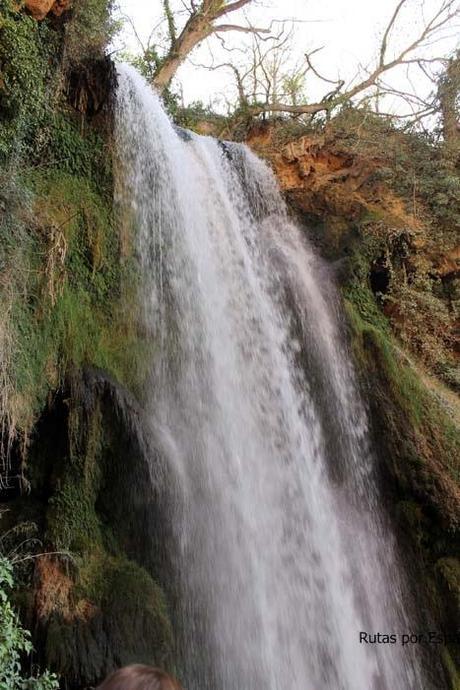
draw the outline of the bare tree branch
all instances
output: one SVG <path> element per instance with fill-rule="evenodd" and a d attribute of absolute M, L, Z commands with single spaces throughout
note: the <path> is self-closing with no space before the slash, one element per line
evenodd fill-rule
<path fill-rule="evenodd" d="M 383 66 L 385 62 L 385 58 L 387 50 L 388 43 L 388 39 L 391 31 L 394 26 L 398 16 L 402 8 L 405 4 L 407 0 L 401 0 L 396 7 L 395 10 L 385 31 L 381 42 L 380 53 L 380 60 L 379 62 L 380 66 Z"/>
<path fill-rule="evenodd" d="M 322 81 L 327 82 L 332 84 L 336 84 L 341 80 L 332 80 L 321 75 L 317 69 L 312 62 L 312 56 L 318 52 L 323 49 L 324 45 L 320 47 L 315 49 L 309 53 L 307 53 L 304 55 L 307 65 L 307 70 L 311 70 L 316 77 Z"/>
<path fill-rule="evenodd" d="M 255 34 L 270 34 L 270 29 L 259 28 L 248 26 L 244 26 L 229 24 L 224 25 L 216 25 L 213 30 L 214 33 L 217 33 L 231 31 L 236 31 Z"/>
<path fill-rule="evenodd" d="M 181 0 L 186 20 L 181 30 L 177 32 L 171 0 L 163 0 L 164 22 L 167 26 L 170 45 L 160 59 L 155 59 L 156 67 L 153 82 L 161 91 L 167 87 L 179 67 L 204 40 L 214 35 L 231 58 L 214 62 L 211 48 L 211 65 L 201 65 L 207 69 L 229 69 L 235 78 L 239 107 L 244 108 L 246 116 L 257 116 L 284 112 L 293 116 L 312 116 L 322 112 L 328 114 L 348 102 L 369 103 L 370 99 L 378 99 L 379 105 L 382 97 L 389 96 L 404 100 L 410 113 L 404 116 L 415 122 L 432 114 L 435 109 L 435 97 L 420 98 L 415 88 L 398 90 L 381 81 L 387 74 L 399 66 L 405 66 L 407 81 L 411 84 L 411 70 L 419 69 L 426 79 L 437 84 L 439 76 L 437 67 L 447 69 L 448 62 L 445 56 L 427 57 L 426 49 L 452 35 L 455 21 L 460 16 L 460 0 L 431 0 L 429 5 L 420 0 L 420 20 L 423 24 L 417 36 L 403 44 L 392 44 L 410 0 L 392 0 L 394 8 L 383 32 L 374 63 L 367 68 L 360 67 L 360 71 L 347 86 L 339 76 L 335 79 L 323 74 L 316 64 L 315 56 L 321 48 L 307 52 L 301 64 L 292 65 L 285 25 L 290 24 L 292 32 L 293 22 L 282 21 L 280 32 L 271 32 L 276 19 L 266 27 L 259 27 L 246 23 L 228 21 L 231 14 L 249 7 L 256 0 Z M 325 94 L 313 102 L 306 102 L 306 79 L 315 78 L 327 86 Z M 235 46 L 226 43 L 225 37 L 234 32 L 253 35 L 252 45 L 246 47 L 244 43 Z M 449 131 L 452 133 L 457 125 L 451 123 Z M 150 50 L 151 37 L 144 53 Z M 153 51 L 157 56 L 157 47 L 153 45 Z"/>
<path fill-rule="evenodd" d="M 237 0 L 227 5 L 224 5 L 221 9 L 216 12 L 214 17 L 215 19 L 239 9 L 240 9 L 251 3 L 252 0 Z M 221 2 L 217 4 L 222 4 Z"/>
<path fill-rule="evenodd" d="M 293 106 L 282 102 L 270 103 L 266 105 L 254 104 L 251 108 L 251 114 L 258 115 L 267 112 L 275 113 L 280 112 L 295 114 L 314 114 L 320 112 L 328 112 L 348 101 L 352 100 L 355 96 L 373 87 L 377 86 L 382 75 L 400 65 L 419 63 L 423 64 L 424 58 L 413 55 L 417 49 L 422 48 L 439 38 L 439 32 L 451 24 L 452 20 L 460 14 L 459 0 L 442 0 L 437 9 L 431 17 L 425 24 L 419 35 L 408 45 L 402 48 L 396 56 L 391 59 L 387 59 L 389 37 L 399 15 L 407 0 L 400 0 L 397 5 L 384 32 L 380 46 L 378 63 L 368 76 L 346 90 L 341 92 L 343 85 L 338 79 L 336 89 L 316 103 L 306 103 Z M 313 73 L 322 80 L 328 82 L 311 64 L 310 55 L 305 57 Z"/>
<path fill-rule="evenodd" d="M 237 67 L 233 63 L 227 62 L 216 64 L 213 61 L 211 65 L 202 64 L 191 61 L 194 66 L 213 71 L 219 69 L 226 68 L 232 71 L 235 77 L 238 93 L 239 99 L 239 103 L 240 107 L 245 107 L 247 104 L 247 99 L 246 94 L 244 88 L 244 79 L 247 74 L 242 75 Z"/>

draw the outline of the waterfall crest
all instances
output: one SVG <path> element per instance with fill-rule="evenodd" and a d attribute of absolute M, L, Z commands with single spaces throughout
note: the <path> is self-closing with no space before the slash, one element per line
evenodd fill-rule
<path fill-rule="evenodd" d="M 187 690 L 403 690 L 427 688 L 415 650 L 395 645 L 360 645 L 359 632 L 403 633 L 411 630 L 394 543 L 380 510 L 365 412 L 358 395 L 338 313 L 339 303 L 328 270 L 312 251 L 299 229 L 290 221 L 271 171 L 245 147 L 191 134 L 184 136 L 173 127 L 154 92 L 132 68 L 120 65 L 116 125 L 119 200 L 135 222 L 143 280 L 144 325 L 158 346 L 149 382 L 149 417 L 167 465 L 166 495 L 178 605 L 176 612 L 181 661 Z"/>

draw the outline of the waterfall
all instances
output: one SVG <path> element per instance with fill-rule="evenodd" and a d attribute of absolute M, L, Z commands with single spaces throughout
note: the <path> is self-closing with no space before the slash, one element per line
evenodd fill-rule
<path fill-rule="evenodd" d="M 187 690 L 428 690 L 416 649 L 395 644 L 360 644 L 360 632 L 394 634 L 411 631 L 410 614 L 393 538 L 381 510 L 364 409 L 358 395 L 340 319 L 340 305 L 329 270 L 315 255 L 299 228 L 290 220 L 270 169 L 246 147 L 179 130 L 169 121 L 156 94 L 134 69 L 120 65 L 116 117 L 118 203 L 135 226 L 141 271 L 144 327 L 156 346 L 147 387 L 150 425 L 164 456 L 163 487 L 176 606 L 175 615 L 182 675 Z"/>

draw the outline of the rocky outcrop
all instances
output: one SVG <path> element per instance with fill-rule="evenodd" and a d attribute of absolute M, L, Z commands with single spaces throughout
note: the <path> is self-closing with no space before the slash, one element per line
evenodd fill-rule
<path fill-rule="evenodd" d="M 276 128 L 268 126 L 257 126 L 250 131 L 246 143 L 260 155 L 268 160 L 275 173 L 281 188 L 292 206 L 301 212 L 329 224 L 323 231 L 331 233 L 327 241 L 336 239 L 332 231 L 339 225 L 344 229 L 347 224 L 374 221 L 382 222 L 393 232 L 399 228 L 409 236 L 414 251 L 425 252 L 433 273 L 442 278 L 458 277 L 460 270 L 460 243 L 445 250 L 439 242 L 430 242 L 430 227 L 425 227 L 431 220 L 424 215 L 424 209 L 411 207 L 403 197 L 392 190 L 386 179 L 388 172 L 388 161 L 382 156 L 371 155 L 354 150 L 341 139 L 326 132 L 308 134 L 281 145 L 276 142 Z"/>
<path fill-rule="evenodd" d="M 406 157 L 409 164 L 412 159 L 412 151 L 403 147 L 418 145 L 417 141 L 405 140 L 398 131 L 388 131 L 389 153 L 381 143 L 382 131 L 360 132 L 350 127 L 348 131 L 336 130 L 333 124 L 283 142 L 283 125 L 260 123 L 249 131 L 247 144 L 270 163 L 290 205 L 309 225 L 310 234 L 328 259 L 339 260 L 355 255 L 361 255 L 362 269 L 366 263 L 371 290 L 379 297 L 395 331 L 429 367 L 438 373 L 441 360 L 448 382 L 456 387 L 460 376 L 457 372 L 456 358 L 460 348 L 460 339 L 458 323 L 460 300 L 460 247 L 451 216 L 447 211 L 451 173 L 446 177 L 444 186 L 430 188 L 431 197 L 421 194 L 421 184 L 430 187 L 434 173 L 442 172 L 442 161 L 436 160 L 436 151 L 425 144 L 424 156 L 433 155 L 432 172 L 423 168 L 425 156 L 421 168 L 410 172 L 397 159 Z M 439 199 L 442 226 L 436 215 L 433 199 Z M 457 207 L 453 198 L 452 208 Z"/>
<path fill-rule="evenodd" d="M 281 188 L 296 207 L 305 213 L 329 217 L 338 216 L 349 221 L 356 221 L 365 214 L 374 212 L 385 213 L 392 222 L 402 226 L 418 227 L 418 222 L 405 211 L 403 203 L 381 183 L 379 176 L 383 163 L 379 158 L 365 156 L 347 149 L 338 141 L 328 138 L 326 134 L 308 134 L 281 146 L 274 141 L 274 130 L 269 127 L 253 129 L 247 140 L 248 145 L 261 155 L 269 160 L 273 167 Z"/>
<path fill-rule="evenodd" d="M 71 0 L 25 0 L 24 5 L 29 14 L 37 21 L 41 21 L 48 15 L 59 17 L 71 8 Z"/>
<path fill-rule="evenodd" d="M 158 502 L 150 471 L 150 463 L 159 457 L 145 433 L 142 410 L 131 394 L 101 370 L 85 369 L 79 373 L 66 389 L 52 397 L 37 426 L 29 453 L 30 463 L 35 467 L 34 490 L 43 531 L 40 536 L 48 554 L 37 559 L 34 577 L 33 598 L 28 617 L 34 621 L 35 645 L 40 661 L 57 672 L 65 681 L 67 688 L 80 688 L 96 684 L 113 669 L 135 661 L 170 666 L 172 662 L 173 636 L 164 591 L 157 582 L 159 554 L 150 527 L 158 523 Z"/>
<path fill-rule="evenodd" d="M 67 79 L 66 93 L 69 102 L 75 110 L 84 115 L 91 117 L 98 114 L 110 105 L 116 86 L 116 72 L 114 63 L 108 56 L 95 60 L 86 60 L 76 68 L 70 70 Z"/>

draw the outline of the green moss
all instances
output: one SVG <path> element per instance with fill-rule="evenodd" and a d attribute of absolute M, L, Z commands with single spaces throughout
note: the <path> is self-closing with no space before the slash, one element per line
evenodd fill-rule
<path fill-rule="evenodd" d="M 146 344 L 141 342 L 135 325 L 137 276 L 133 261 L 129 258 L 123 259 L 120 255 L 119 241 L 110 206 L 86 179 L 60 173 L 32 174 L 32 187 L 38 199 L 38 210 L 42 217 L 43 226 L 59 227 L 66 243 L 66 254 L 63 269 L 63 285 L 51 315 L 51 327 L 57 336 L 63 358 L 74 365 L 90 363 L 105 369 L 124 384 L 135 386 L 135 368 L 144 360 Z"/>
<path fill-rule="evenodd" d="M 450 616 L 453 609 L 459 610 L 460 592 L 460 580 L 458 532 L 458 511 L 455 497 L 460 477 L 460 430 L 446 402 L 435 388 L 430 388 L 422 374 L 402 350 L 386 324 L 382 325 L 385 318 L 382 313 L 376 312 L 377 306 L 370 289 L 360 281 L 346 285 L 346 308 L 352 345 L 360 374 L 370 402 L 371 421 L 385 474 L 391 479 L 395 516 L 401 529 L 412 543 L 418 566 L 416 576 L 441 630 L 453 629 Z M 457 668 L 459 659 L 457 647 L 449 643 L 443 652 L 443 662 L 453 690 L 457 690 L 459 677 Z"/>
<path fill-rule="evenodd" d="M 421 546 L 424 539 L 424 518 L 422 509 L 420 505 L 414 501 L 406 500 L 399 502 L 396 506 L 396 514 L 399 522 L 405 531 L 407 531 L 411 534 L 418 546 Z"/>
<path fill-rule="evenodd" d="M 97 186 L 98 192 L 110 198 L 112 193 L 112 181 L 110 161 L 105 140 L 97 130 L 88 127 L 86 123 L 82 124 L 76 113 L 55 111 L 43 123 L 42 137 L 46 138 L 46 149 L 42 151 L 42 156 L 46 161 L 46 168 L 64 172 L 82 179 L 92 180 Z"/>
<path fill-rule="evenodd" d="M 381 328 L 380 323 L 385 318 L 381 314 L 376 316 L 374 310 L 369 306 L 373 297 L 367 289 L 367 297 L 355 303 L 348 299 L 346 305 L 348 317 L 354 336 L 352 340 L 356 356 L 359 357 L 361 367 L 370 374 L 370 382 L 376 395 L 385 398 L 385 405 L 382 409 L 382 414 L 387 414 L 387 422 L 392 415 L 394 430 L 406 442 L 414 432 L 421 443 L 416 443 L 417 439 L 413 439 L 411 457 L 416 462 L 423 463 L 425 459 L 433 456 L 440 460 L 455 482 L 460 481 L 460 430 L 438 397 L 425 385 L 413 364 L 402 351 L 388 331 L 388 327 Z M 360 287 L 357 292 L 359 296 L 366 293 L 366 288 Z M 348 296 L 356 297 L 356 293 L 348 291 Z"/>
<path fill-rule="evenodd" d="M 97 685 L 112 669 L 132 663 L 145 663 L 172 669 L 173 650 L 174 646 L 170 620 L 162 590 L 142 567 L 123 557 L 115 558 L 101 552 L 87 559 L 81 571 L 81 578 L 71 594 L 75 612 L 84 612 L 84 616 L 75 616 L 68 611 L 66 617 L 56 612 L 51 617 L 42 641 L 45 647 L 48 664 L 73 685 Z"/>
<path fill-rule="evenodd" d="M 375 328 L 371 327 L 363 329 L 363 341 L 366 348 L 371 351 L 376 358 L 376 363 L 388 384 L 390 394 L 401 409 L 406 412 L 412 427 L 419 428 L 424 423 L 426 399 L 427 395 L 414 372 L 408 363 L 403 354 L 391 340 Z"/>
<path fill-rule="evenodd" d="M 460 561 L 455 558 L 443 558 L 438 561 L 436 565 L 436 569 L 443 579 L 448 590 L 456 602 L 457 606 L 460 612 Z"/>
<path fill-rule="evenodd" d="M 134 551 L 141 561 L 141 549 L 132 548 L 120 524 L 107 525 L 103 498 L 111 503 L 106 475 L 108 462 L 135 463 L 138 450 L 132 429 L 126 430 L 118 416 L 123 405 L 112 400 L 121 390 L 128 401 L 142 394 L 152 346 L 138 326 L 138 270 L 132 251 L 131 228 L 120 228 L 113 212 L 112 160 L 108 135 L 112 126 L 108 112 L 90 122 L 63 102 L 67 72 L 92 66 L 83 62 L 99 56 L 113 28 L 107 0 L 86 0 L 75 4 L 65 23 L 33 20 L 7 0 L 0 0 L 0 268 L 2 275 L 0 290 L 0 414 L 5 429 L 19 440 L 17 446 L 26 449 L 28 436 L 39 419 L 27 460 L 38 465 L 30 473 L 45 550 L 67 552 L 72 558 L 56 557 L 54 575 L 62 577 L 63 594 L 37 633 L 44 656 L 72 687 L 97 684 L 112 668 L 134 661 L 167 665 L 172 657 L 172 631 L 163 591 L 148 572 L 125 554 Z M 124 437 L 124 452 L 134 456 L 119 459 L 116 438 Z M 104 369 L 92 378 L 81 375 L 86 367 Z M 56 64 L 65 53 L 64 66 Z M 106 428 L 114 424 L 117 434 Z"/>
<path fill-rule="evenodd" d="M 126 636 L 129 641 L 127 645 L 131 659 L 125 659 L 133 661 L 139 653 L 137 649 L 136 631 L 143 629 L 145 637 L 149 642 L 150 646 L 149 654 L 151 662 L 164 663 L 170 657 L 173 637 L 171 625 L 163 592 L 146 571 L 135 563 L 124 559 L 114 560 L 110 559 L 105 570 L 106 586 L 102 600 L 102 606 L 116 622 L 118 632 Z M 142 625 L 138 625 L 136 621 L 139 617 L 142 621 Z"/>
<path fill-rule="evenodd" d="M 19 427 L 26 428 L 43 405 L 48 389 L 57 387 L 70 371 L 89 365 L 104 369 L 133 391 L 140 392 L 146 371 L 151 344 L 140 336 L 137 325 L 137 273 L 133 258 L 121 256 L 120 243 L 111 208 L 111 201 L 96 189 L 91 179 L 62 171 L 37 169 L 24 173 L 17 183 L 18 195 L 29 201 L 21 211 L 13 210 L 10 220 L 4 220 L 2 224 L 6 241 L 0 250 L 0 257 L 12 275 L 4 312 L 10 315 L 11 359 L 8 365 L 15 402 L 15 419 Z"/>
<path fill-rule="evenodd" d="M 69 412 L 67 421 L 68 449 L 68 456 L 61 458 L 55 469 L 59 472 L 54 493 L 48 503 L 46 536 L 56 549 L 71 552 L 77 556 L 86 555 L 103 547 L 103 528 L 96 510 L 96 503 L 100 487 L 102 473 L 101 456 L 105 448 L 103 421 L 100 401 L 94 400 L 90 407 L 82 405 L 75 391 L 69 401 Z"/>
<path fill-rule="evenodd" d="M 57 550 L 75 553 L 85 553 L 91 550 L 102 540 L 100 523 L 95 511 L 94 504 L 93 488 L 82 482 L 81 478 L 73 479 L 69 477 L 62 488 L 50 499 L 47 517 L 48 530 L 47 535 Z"/>
<path fill-rule="evenodd" d="M 115 462 L 118 449 L 107 445 L 107 418 L 103 416 L 100 404 L 96 401 L 90 409 L 77 407 L 69 416 L 69 433 L 71 437 L 70 456 L 60 463 L 55 492 L 48 504 L 46 540 L 53 548 L 71 551 L 72 557 L 71 579 L 73 584 L 66 611 L 57 609 L 47 622 L 46 643 L 46 662 L 67 678 L 78 677 L 80 682 L 95 684 L 113 668 L 133 662 L 140 662 L 169 666 L 172 661 L 173 639 L 171 623 L 163 590 L 143 567 L 126 556 L 123 547 L 120 526 L 115 524 L 107 526 L 99 514 L 101 491 L 112 491 L 110 486 L 102 486 L 105 453 L 109 454 L 107 461 Z"/>
<path fill-rule="evenodd" d="M 104 551 L 94 552 L 82 562 L 79 572 L 79 578 L 75 593 L 77 597 L 87 599 L 110 616 L 116 617 L 121 630 L 130 630 L 133 626 L 132 616 L 141 614 L 152 619 L 157 627 L 159 644 L 155 645 L 156 651 L 161 655 L 167 652 L 172 640 L 172 634 L 166 602 L 163 591 L 144 568 L 122 556 L 117 557 L 111 556 Z"/>
<path fill-rule="evenodd" d="M 460 674 L 458 671 L 450 653 L 447 647 L 443 647 L 441 653 L 443 664 L 449 679 L 449 690 L 460 690 Z"/>
<path fill-rule="evenodd" d="M 343 292 L 346 299 L 345 307 L 349 318 L 358 332 L 362 332 L 367 328 L 374 328 L 382 332 L 384 335 L 389 336 L 390 330 L 388 322 L 379 308 L 371 291 L 367 286 L 357 282 L 357 283 L 346 287 Z"/>

